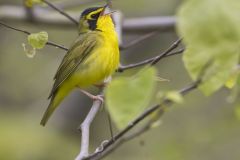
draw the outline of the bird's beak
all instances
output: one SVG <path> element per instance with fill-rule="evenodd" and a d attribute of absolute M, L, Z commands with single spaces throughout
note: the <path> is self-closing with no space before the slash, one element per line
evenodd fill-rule
<path fill-rule="evenodd" d="M 109 4 L 106 4 L 103 8 L 103 9 L 100 15 L 102 16 L 114 14 L 113 13 L 117 11 L 111 11 L 109 7 Z"/>

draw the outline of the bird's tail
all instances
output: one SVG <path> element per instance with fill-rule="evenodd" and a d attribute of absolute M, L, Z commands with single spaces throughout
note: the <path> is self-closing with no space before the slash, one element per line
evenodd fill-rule
<path fill-rule="evenodd" d="M 52 97 L 49 105 L 46 111 L 45 112 L 43 117 L 40 123 L 42 126 L 46 126 L 45 125 L 52 114 L 62 101 L 67 94 L 72 90 L 69 88 L 66 89 L 64 86 L 63 88 L 59 88 L 59 89 Z"/>
<path fill-rule="evenodd" d="M 44 114 L 42 119 L 40 123 L 42 126 L 46 126 L 45 125 L 52 114 L 56 108 L 56 104 L 55 106 L 53 102 L 54 102 L 54 98 L 53 101 L 52 99 L 47 109 Z"/>

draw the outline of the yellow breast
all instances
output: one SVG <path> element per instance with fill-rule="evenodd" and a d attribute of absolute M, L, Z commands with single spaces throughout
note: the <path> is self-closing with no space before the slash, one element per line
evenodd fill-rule
<path fill-rule="evenodd" d="M 110 16 L 105 17 L 104 15 L 100 20 L 100 22 L 98 25 L 98 29 L 101 31 L 95 31 L 98 36 L 98 42 L 96 46 L 90 55 L 83 63 L 81 66 L 85 68 L 83 69 L 79 68 L 79 71 L 74 75 L 72 80 L 76 82 L 77 81 L 79 87 L 83 87 L 88 86 L 93 84 L 97 84 L 101 82 L 115 72 L 119 65 L 119 51 L 117 35 L 114 29 L 113 23 L 111 22 L 110 24 Z"/>

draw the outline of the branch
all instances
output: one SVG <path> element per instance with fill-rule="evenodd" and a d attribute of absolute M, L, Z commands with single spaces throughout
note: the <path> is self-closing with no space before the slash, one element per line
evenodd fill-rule
<path fill-rule="evenodd" d="M 154 120 L 149 120 L 147 123 L 132 133 L 124 136 L 120 139 L 119 140 L 114 142 L 111 147 L 110 147 L 105 150 L 100 154 L 93 158 L 90 159 L 92 160 L 97 160 L 101 159 L 105 157 L 109 154 L 113 152 L 116 149 L 126 142 L 131 140 L 141 135 L 151 129 L 152 123 L 153 125 Z M 164 107 L 160 107 L 159 110 L 158 114 L 158 118 L 160 118 L 163 114 L 165 112 Z"/>
<path fill-rule="evenodd" d="M 42 0 L 42 2 L 43 2 L 49 6 L 50 7 L 57 11 L 64 16 L 74 23 L 77 27 L 78 25 L 78 21 L 77 21 L 72 17 L 64 11 L 50 2 L 47 0 Z"/>
<path fill-rule="evenodd" d="M 62 45 L 60 45 L 50 41 L 49 40 L 46 44 L 51 46 L 55 46 L 57 48 L 64 49 L 62 50 L 68 51 L 69 49 Z"/>
<path fill-rule="evenodd" d="M 79 154 L 75 160 L 81 160 L 85 157 L 89 155 L 89 137 L 90 133 L 89 132 L 90 126 L 97 113 L 101 106 L 102 102 L 101 100 L 96 100 L 92 102 L 94 103 L 93 104 L 90 111 L 89 112 L 87 116 L 81 125 L 79 129 L 80 129 L 82 133 L 81 144 L 81 149 Z"/>
<path fill-rule="evenodd" d="M 31 33 L 27 31 L 13 27 L 0 21 L 0 25 L 1 25 L 5 27 L 16 31 L 21 32 L 25 34 L 30 35 Z"/>
<path fill-rule="evenodd" d="M 93 100 L 93 104 L 88 114 L 84 120 L 83 122 L 78 129 L 81 130 L 82 134 L 81 141 L 81 147 L 80 152 L 76 158 L 75 160 L 82 160 L 86 157 L 89 156 L 89 147 L 90 127 L 92 122 L 101 106 L 103 102 L 103 100 L 101 99 L 96 99 L 92 98 Z M 104 86 L 99 86 L 101 89 L 100 94 L 97 96 L 102 97 L 104 96 L 104 87 L 106 86 L 102 85 Z M 106 84 L 110 82 L 111 81 L 111 77 L 109 77 L 103 82 Z M 82 90 L 83 93 L 90 97 L 92 96 L 94 96 L 89 93 Z"/>
<path fill-rule="evenodd" d="M 98 1 L 96 0 L 90 0 L 84 1 L 76 0 L 73 0 L 69 1 L 59 1 L 55 2 L 55 6 L 59 7 L 57 8 L 66 9 L 71 8 L 71 9 L 75 7 L 82 6 L 80 5 L 85 5 L 91 3 L 95 3 Z"/>
<path fill-rule="evenodd" d="M 132 41 L 127 44 L 124 44 L 118 48 L 121 50 L 124 50 L 134 46 L 138 44 L 151 37 L 157 34 L 158 32 L 159 31 L 154 31 L 149 33 L 148 33 Z"/>
<path fill-rule="evenodd" d="M 169 48 L 160 55 L 154 59 L 151 63 L 151 65 L 154 65 L 165 56 L 176 48 L 178 47 L 181 42 L 182 38 L 180 38 L 172 44 Z"/>
<path fill-rule="evenodd" d="M 4 26 L 5 27 L 16 31 L 21 32 L 27 35 L 30 35 L 31 33 L 25 30 L 19 29 L 15 27 L 13 27 L 7 24 L 0 21 L 0 25 Z M 68 48 L 67 48 L 62 45 L 60 45 L 50 41 L 49 41 L 45 44 L 48 45 L 53 46 L 57 48 L 60 48 L 66 51 L 68 51 Z"/>
<path fill-rule="evenodd" d="M 120 72 L 122 72 L 126 70 L 138 67 L 152 63 L 157 57 L 161 56 L 162 52 L 161 54 L 155 57 L 145 60 L 142 61 L 137 63 L 127 65 L 123 66 L 120 66 L 117 71 Z M 163 55 L 161 59 L 171 56 L 183 53 L 184 51 L 184 49 L 179 49 L 179 50 L 172 52 L 164 56 Z"/>
<path fill-rule="evenodd" d="M 140 32 L 147 33 L 158 30 L 160 32 L 175 31 L 175 25 L 176 21 L 175 17 L 171 16 L 160 16 L 158 17 L 150 17 L 132 18 L 128 18 L 123 20 L 123 32 L 126 33 L 138 33 Z M 35 16 L 34 18 L 34 22 L 42 24 L 51 25 L 53 25 L 57 27 L 68 27 L 75 28 L 75 25 L 74 25 L 66 19 L 60 15 L 57 14 L 57 15 L 42 8 L 37 7 L 35 8 L 34 8 L 33 12 Z M 6 5 L 2 5 L 4 6 L 0 6 L 0 19 L 3 20 L 11 20 L 15 22 L 17 21 L 17 20 L 22 22 L 28 20 L 26 14 L 24 7 L 18 6 Z M 78 18 L 79 16 L 79 12 L 71 14 L 71 17 Z"/>
<path fill-rule="evenodd" d="M 168 99 L 164 99 L 161 103 L 149 108 L 136 118 L 136 119 L 129 123 L 129 124 L 126 128 L 121 131 L 111 139 L 103 142 L 106 142 L 100 146 L 95 153 L 83 159 L 86 160 L 97 160 L 101 158 L 103 155 L 108 153 L 112 150 L 116 148 L 124 142 L 136 137 L 144 132 L 149 129 L 150 126 L 148 125 L 141 128 L 136 132 L 133 134 L 124 138 L 123 137 L 125 136 L 128 131 L 129 131 L 145 118 L 150 115 L 154 112 L 158 110 L 163 106 L 170 105 L 174 103 L 174 102 Z M 180 94 L 185 95 L 190 92 L 197 88 L 198 84 L 199 86 L 200 81 L 197 81 L 187 86 L 180 90 L 179 91 Z M 115 142 L 119 144 L 118 145 L 114 145 Z M 107 149 L 109 150 L 107 153 Z"/>
<path fill-rule="evenodd" d="M 179 39 L 171 45 L 167 50 L 161 53 L 157 56 L 146 60 L 144 60 L 140 62 L 136 63 L 123 66 L 120 66 L 117 71 L 120 72 L 122 72 L 126 70 L 134 68 L 145 65 L 149 64 L 153 65 L 155 64 L 162 59 L 167 57 L 182 53 L 184 52 L 184 49 L 180 49 L 176 51 L 172 52 L 171 51 L 173 50 L 180 44 L 181 40 L 182 39 Z"/>

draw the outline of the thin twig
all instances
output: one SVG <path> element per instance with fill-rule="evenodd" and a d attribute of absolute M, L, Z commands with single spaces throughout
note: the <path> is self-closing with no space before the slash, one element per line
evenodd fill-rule
<path fill-rule="evenodd" d="M 16 31 L 21 32 L 27 35 L 30 35 L 31 33 L 25 30 L 14 27 L 0 21 L 0 25 L 4 26 L 5 27 Z M 49 41 L 45 44 L 48 45 L 53 46 L 59 48 L 64 49 L 62 50 L 68 51 L 68 48 L 67 48 L 62 45 L 60 45 L 50 41 Z"/>
<path fill-rule="evenodd" d="M 112 139 L 114 135 L 113 130 L 112 121 L 110 115 L 108 111 L 106 111 L 108 121 L 109 127 L 111 137 Z"/>
<path fill-rule="evenodd" d="M 151 63 L 151 65 L 154 65 L 166 55 L 172 51 L 176 48 L 178 47 L 181 42 L 182 38 L 180 38 L 172 44 L 169 48 L 160 55 L 154 59 Z"/>
<path fill-rule="evenodd" d="M 97 99 L 93 101 L 93 104 L 87 116 L 81 125 L 79 129 L 80 129 L 82 134 L 81 143 L 81 149 L 79 154 L 75 160 L 81 160 L 85 157 L 88 156 L 89 152 L 89 139 L 90 131 L 89 133 L 90 126 L 97 113 L 101 106 L 102 102 L 102 101 Z"/>
<path fill-rule="evenodd" d="M 155 31 L 148 33 L 132 41 L 127 44 L 124 44 L 118 48 L 120 48 L 120 50 L 124 50 L 134 46 L 138 44 L 151 37 L 157 34 L 158 33 L 160 33 L 158 31 Z"/>
<path fill-rule="evenodd" d="M 80 5 L 85 5 L 91 3 L 95 3 L 98 1 L 96 0 L 86 0 L 88 1 L 84 0 L 86 1 L 74 0 L 70 0 L 72 1 L 59 1 L 55 2 L 55 6 L 58 6 L 58 8 L 67 9 L 71 9 L 75 7 L 82 6 Z"/>
<path fill-rule="evenodd" d="M 107 4 L 111 9 L 112 7 L 112 1 L 110 0 L 105 0 Z"/>
<path fill-rule="evenodd" d="M 90 159 L 92 160 L 96 160 L 101 159 L 105 157 L 126 142 L 131 140 L 141 135 L 146 132 L 152 128 L 152 125 L 155 121 L 155 119 L 150 119 L 149 121 L 139 128 L 132 133 L 131 133 L 127 135 L 126 135 L 114 143 L 113 144 L 112 146 L 108 148 L 100 154 L 97 156 L 93 158 Z M 157 118 L 160 119 L 163 114 L 164 112 L 165 114 L 165 110 L 163 106 L 159 108 L 158 114 Z"/>
<path fill-rule="evenodd" d="M 68 51 L 69 49 L 62 45 L 60 45 L 50 41 L 49 40 L 46 44 L 51 46 L 55 46 L 57 48 L 64 49 L 62 50 Z"/>
<path fill-rule="evenodd" d="M 137 63 L 127 65 L 121 66 L 119 67 L 117 71 L 120 72 L 122 72 L 126 70 L 138 67 L 149 64 L 151 63 L 159 57 L 161 57 L 158 61 L 164 58 L 175 55 L 180 54 L 184 52 L 184 49 L 179 49 L 179 50 L 171 52 L 167 54 L 165 54 L 165 52 L 162 53 L 155 57 L 145 60 L 142 61 Z M 165 56 L 162 56 L 163 55 Z"/>
<path fill-rule="evenodd" d="M 48 5 L 50 7 L 57 11 L 61 14 L 66 17 L 76 25 L 78 26 L 78 21 L 76 20 L 64 11 L 50 2 L 47 0 L 41 0 Z"/>
<path fill-rule="evenodd" d="M 89 156 L 83 159 L 86 160 L 95 160 L 99 159 L 98 156 L 103 156 L 103 152 L 109 148 L 112 147 L 115 142 L 116 141 L 120 140 L 123 137 L 134 127 L 140 122 L 148 116 L 150 115 L 161 107 L 164 106 L 169 105 L 174 103 L 174 102 L 168 99 L 164 99 L 161 103 L 149 108 L 136 118 L 136 119 L 129 123 L 129 125 L 124 129 L 114 136 L 115 137 L 111 139 L 106 141 L 107 140 L 103 141 L 106 143 L 100 145 L 99 149 L 96 150 L 98 151 Z M 195 89 L 196 89 L 200 82 L 201 81 L 197 81 L 187 86 L 180 90 L 179 91 L 180 94 L 185 95 L 191 91 Z"/>
<path fill-rule="evenodd" d="M 11 26 L 0 21 L 0 25 L 1 25 L 7 28 L 17 31 L 24 33 L 28 35 L 32 34 L 31 33 L 25 30 L 19 29 Z"/>
<path fill-rule="evenodd" d="M 119 140 L 115 142 L 112 146 L 103 151 L 102 153 L 95 157 L 91 158 L 91 160 L 97 160 L 101 159 L 105 157 L 114 151 L 123 144 L 128 141 L 141 135 L 147 131 L 151 128 L 150 125 L 147 124 L 145 125 L 133 133 L 125 136 Z"/>

